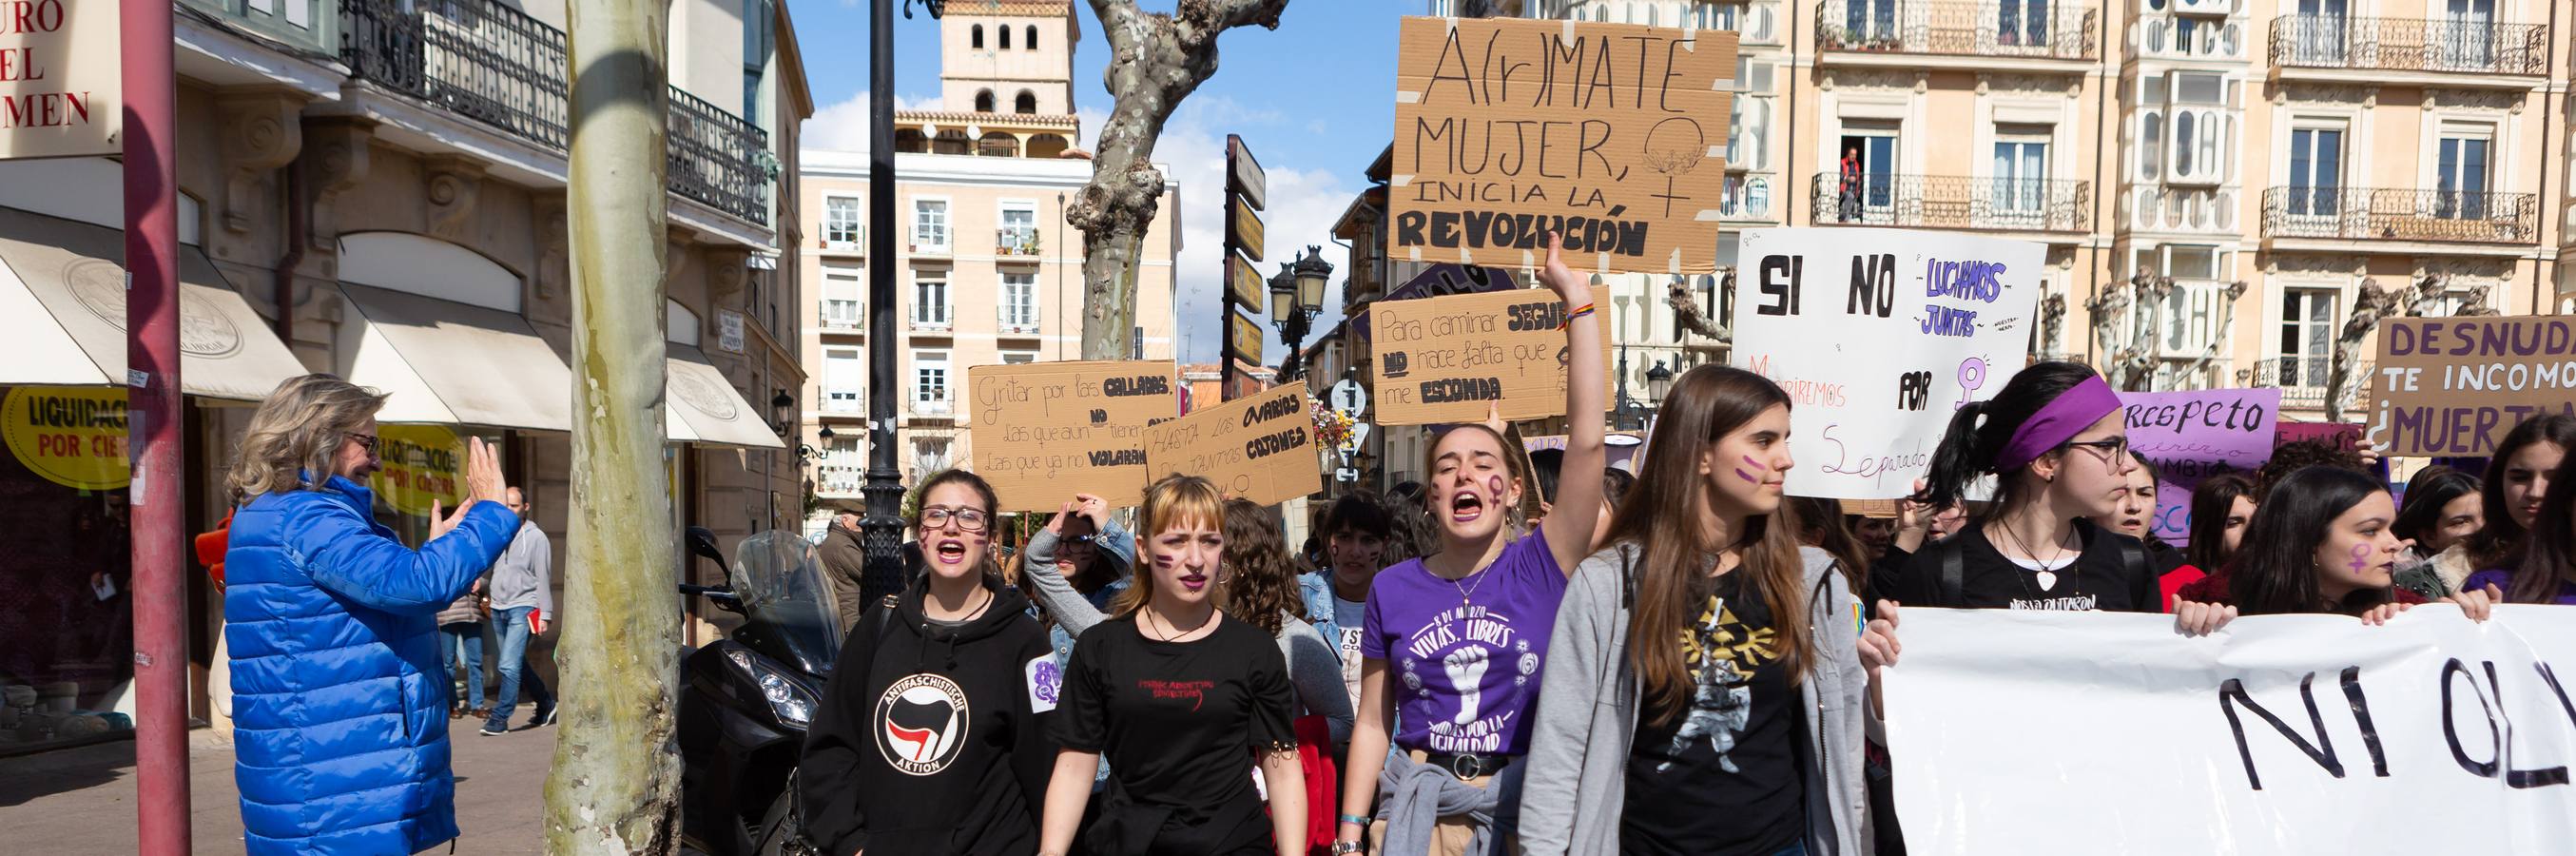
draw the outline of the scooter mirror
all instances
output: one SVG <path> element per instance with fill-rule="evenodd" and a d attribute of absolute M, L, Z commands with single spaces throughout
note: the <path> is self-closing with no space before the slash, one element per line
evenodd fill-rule
<path fill-rule="evenodd" d="M 722 565 L 725 560 L 718 548 L 714 534 L 708 529 L 698 526 L 689 526 L 686 531 L 686 539 L 689 552 L 694 555 L 703 557 Z"/>

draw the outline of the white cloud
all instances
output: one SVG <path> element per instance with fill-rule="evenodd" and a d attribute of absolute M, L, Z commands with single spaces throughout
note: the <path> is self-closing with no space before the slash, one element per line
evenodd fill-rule
<path fill-rule="evenodd" d="M 850 98 L 821 108 L 801 126 L 803 147 L 823 150 L 863 151 L 868 148 L 870 125 L 870 92 L 862 91 Z M 895 107 L 899 111 L 937 111 L 943 109 L 942 97 L 934 96 L 918 100 L 906 99 L 898 93 Z"/>
<path fill-rule="evenodd" d="M 1224 245 L 1225 129 L 1243 127 L 1220 119 L 1256 120 L 1261 111 L 1247 111 L 1224 96 L 1200 95 L 1190 98 L 1166 126 L 1152 158 L 1181 182 L 1184 250 L 1177 261 L 1179 352 L 1186 362 L 1215 362 L 1225 329 L 1217 324 L 1223 284 L 1222 254 Z M 1358 191 L 1337 176 L 1358 174 L 1367 164 L 1330 165 L 1314 171 L 1282 167 L 1283 158 L 1274 153 L 1266 163 L 1267 209 L 1261 214 L 1266 234 L 1265 261 L 1257 267 L 1266 277 L 1279 269 L 1277 264 L 1300 257 L 1307 245 L 1321 245 L 1324 258 L 1335 266 L 1327 311 L 1316 319 L 1307 342 L 1339 320 L 1340 283 L 1347 275 L 1348 251 L 1330 240 L 1330 228 Z M 1265 329 L 1264 364 L 1276 366 L 1286 354 L 1264 311 L 1257 318 Z M 1263 153 L 1260 134 L 1246 140 L 1257 156 Z M 1094 132 L 1094 123 L 1086 117 L 1086 132 Z"/>

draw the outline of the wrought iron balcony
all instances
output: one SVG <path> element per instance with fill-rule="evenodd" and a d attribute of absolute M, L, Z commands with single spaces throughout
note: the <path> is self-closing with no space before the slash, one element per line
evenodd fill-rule
<path fill-rule="evenodd" d="M 1846 183 L 1838 173 L 1826 172 L 1814 176 L 1812 200 L 1813 223 L 1959 229 L 2078 232 L 2089 230 L 2092 204 L 2090 182 L 2081 181 L 1910 175 L 1864 175 Z"/>
<path fill-rule="evenodd" d="M 2090 60 L 2099 57 L 2095 34 L 2098 11 L 2062 3 L 2007 0 L 2000 2 L 1919 2 L 1911 0 L 1825 0 L 1816 7 L 1815 22 L 1820 50 L 1828 51 L 2075 60 Z"/>
<path fill-rule="evenodd" d="M 556 154 L 567 154 L 569 141 L 568 62 L 565 33 L 525 13 L 489 0 L 340 0 L 340 54 L 352 77 L 497 129 Z M 766 131 L 673 86 L 669 91 L 667 166 L 669 190 L 755 224 L 768 225 L 771 172 Z"/>
<path fill-rule="evenodd" d="M 2313 238 L 2461 243 L 2532 244 L 2538 239 L 2538 201 L 2537 194 L 2396 189 L 2316 187 L 2273 187 L 2265 192 L 2263 233 L 2266 238 Z"/>
<path fill-rule="evenodd" d="M 181 4 L 223 19 L 226 23 L 282 43 L 316 52 L 328 51 L 338 43 L 338 21 L 331 0 L 180 0 Z"/>
<path fill-rule="evenodd" d="M 753 223 L 768 224 L 770 185 L 775 176 L 769 162 L 767 132 L 753 124 L 673 86 L 669 90 L 666 180 L 671 191 Z"/>
<path fill-rule="evenodd" d="M 2239 370 L 2238 375 L 2239 385 L 2257 388 L 2276 387 L 2282 391 L 2282 408 L 2308 410 L 2323 409 L 2329 397 L 2328 385 L 2331 381 L 2331 354 L 2306 356 L 2292 355 L 2270 356 L 2258 360 L 2250 372 Z M 2349 368 L 2354 381 L 2348 384 L 2344 405 L 2347 410 L 2360 405 L 2365 399 L 2374 362 L 2361 360 Z"/>
<path fill-rule="evenodd" d="M 2269 38 L 2269 62 L 2276 67 L 2393 71 L 2443 72 L 2539 76 L 2547 74 L 2548 28 L 2536 25 L 2483 22 L 2293 14 L 2275 18 Z"/>

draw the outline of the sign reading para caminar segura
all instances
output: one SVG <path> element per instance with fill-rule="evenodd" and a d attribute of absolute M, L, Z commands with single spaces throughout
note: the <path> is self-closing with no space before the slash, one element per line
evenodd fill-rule
<path fill-rule="evenodd" d="M 1495 18 L 1463 19 L 1408 17 L 1401 22 L 1390 204 L 1394 221 L 1392 256 L 1400 260 L 1534 267 L 1542 260 L 1548 231 L 1562 233 L 1570 267 L 1584 270 L 1660 273 L 1714 272 L 1731 96 L 1717 86 L 1734 75 L 1738 36 L 1731 32 L 1598 23 Z"/>
<path fill-rule="evenodd" d="M 119 153 L 122 110 L 118 4 L 107 0 L 8 0 L 0 3 L 0 159 L 114 155 Z"/>

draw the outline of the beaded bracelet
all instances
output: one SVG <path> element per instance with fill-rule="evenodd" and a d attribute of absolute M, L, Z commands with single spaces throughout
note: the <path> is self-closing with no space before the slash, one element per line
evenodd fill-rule
<path fill-rule="evenodd" d="M 1560 330 L 1568 329 L 1573 320 L 1595 314 L 1597 304 L 1587 303 L 1581 307 L 1569 313 L 1560 325 Z"/>

